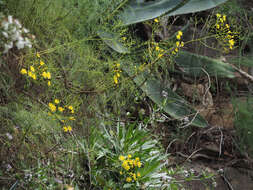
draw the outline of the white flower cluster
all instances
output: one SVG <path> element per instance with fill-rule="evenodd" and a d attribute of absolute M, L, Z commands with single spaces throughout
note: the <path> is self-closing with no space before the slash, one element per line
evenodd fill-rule
<path fill-rule="evenodd" d="M 9 50 L 15 46 L 18 48 L 16 49 L 22 49 L 26 47 L 31 48 L 32 46 L 32 44 L 28 36 L 29 36 L 29 30 L 23 27 L 17 19 L 13 19 L 13 17 L 11 16 L 7 16 L 9 17 L 1 20 L 0 21 L 1 25 L 0 26 L 0 32 L 1 30 L 0 37 L 2 42 L 1 45 L 4 49 L 3 53 L 7 53 Z M 30 35 L 32 39 L 32 37 L 34 36 Z"/>

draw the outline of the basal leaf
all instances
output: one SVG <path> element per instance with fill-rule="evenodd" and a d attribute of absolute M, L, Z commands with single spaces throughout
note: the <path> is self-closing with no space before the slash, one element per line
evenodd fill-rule
<path fill-rule="evenodd" d="M 234 74 L 235 70 L 229 65 L 219 60 L 210 58 L 206 56 L 203 56 L 196 54 L 184 51 L 180 51 L 178 55 L 175 59 L 176 64 L 181 68 L 180 70 L 185 74 L 195 77 L 205 76 L 206 75 L 204 71 L 202 70 L 204 70 L 211 76 L 234 78 Z"/>

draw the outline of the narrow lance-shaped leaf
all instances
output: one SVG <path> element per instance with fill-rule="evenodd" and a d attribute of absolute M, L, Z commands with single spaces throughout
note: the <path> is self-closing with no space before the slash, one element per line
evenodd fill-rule
<path fill-rule="evenodd" d="M 163 108 L 163 110 L 171 116 L 177 119 L 189 118 L 188 119 L 193 122 L 191 124 L 198 127 L 206 127 L 207 125 L 206 121 L 194 110 L 190 107 L 184 99 L 175 93 L 172 89 L 164 87 L 163 87 L 162 83 L 150 74 L 146 72 L 144 72 L 135 76 L 135 73 L 130 69 L 134 67 L 132 67 L 122 64 L 122 69 L 127 72 L 129 76 L 134 78 L 134 82 L 145 92 L 150 99 Z"/>
<path fill-rule="evenodd" d="M 180 51 L 178 55 L 175 59 L 176 64 L 181 68 L 181 72 L 187 75 L 194 77 L 199 77 L 204 76 L 206 75 L 204 71 L 202 70 L 204 70 L 211 76 L 224 77 L 231 78 L 235 77 L 234 75 L 235 69 L 234 69 L 229 65 L 219 60 L 210 58 L 206 56 L 203 56 L 196 54 L 184 51 Z"/>

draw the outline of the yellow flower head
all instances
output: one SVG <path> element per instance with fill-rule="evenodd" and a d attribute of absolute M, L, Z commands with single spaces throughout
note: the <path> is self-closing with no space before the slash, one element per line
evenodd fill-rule
<path fill-rule="evenodd" d="M 131 154 L 128 154 L 128 157 L 129 159 L 133 157 L 132 156 Z"/>
<path fill-rule="evenodd" d="M 125 157 L 121 155 L 120 154 L 119 159 L 120 161 L 124 161 L 125 159 Z"/>
<path fill-rule="evenodd" d="M 30 70 L 33 72 L 35 72 L 35 70 L 33 66 L 30 66 Z"/>
<path fill-rule="evenodd" d="M 64 108 L 62 107 L 58 107 L 58 110 L 61 112 L 65 111 L 64 110 Z"/>
<path fill-rule="evenodd" d="M 158 23 L 160 21 L 158 19 L 154 19 L 154 22 Z"/>
<path fill-rule="evenodd" d="M 226 15 L 223 15 L 223 21 L 226 21 Z"/>
<path fill-rule="evenodd" d="M 47 72 L 47 78 L 50 79 L 51 79 L 51 73 L 49 72 Z"/>
<path fill-rule="evenodd" d="M 36 74 L 33 73 L 31 77 L 35 80 L 37 79 Z"/>
<path fill-rule="evenodd" d="M 113 78 L 115 84 L 118 84 L 118 79 L 117 75 L 114 75 Z"/>
<path fill-rule="evenodd" d="M 127 177 L 126 180 L 127 182 L 131 182 L 132 180 L 132 178 L 131 177 Z"/>
<path fill-rule="evenodd" d="M 55 104 L 59 104 L 60 103 L 59 99 L 56 99 L 54 100 Z"/>
<path fill-rule="evenodd" d="M 47 73 L 45 71 L 42 73 L 42 77 L 46 79 L 47 77 Z"/>
<path fill-rule="evenodd" d="M 20 73 L 24 75 L 25 74 L 27 74 L 27 70 L 23 68 L 24 69 L 21 69 Z"/>
<path fill-rule="evenodd" d="M 64 132 L 71 132 L 72 131 L 72 127 L 70 126 L 64 126 L 63 128 Z"/>
<path fill-rule="evenodd" d="M 28 76 L 30 77 L 34 76 L 33 75 L 31 71 L 28 71 Z"/>
<path fill-rule="evenodd" d="M 178 31 L 178 33 L 176 37 L 179 41 L 180 40 L 182 35 L 183 35 L 182 31 Z"/>
<path fill-rule="evenodd" d="M 218 18 L 222 17 L 221 16 L 221 14 L 217 13 L 216 16 Z"/>
<path fill-rule="evenodd" d="M 38 53 L 36 53 L 36 55 L 39 59 L 40 58 L 40 54 Z"/>
<path fill-rule="evenodd" d="M 41 59 L 40 61 L 40 65 L 43 66 L 45 64 Z"/>
<path fill-rule="evenodd" d="M 51 111 L 54 112 L 56 111 L 56 106 L 54 104 L 50 103 L 48 104 Z"/>
<path fill-rule="evenodd" d="M 138 163 L 137 161 L 137 166 L 140 168 L 142 164 L 141 164 L 140 160 Z"/>
<path fill-rule="evenodd" d="M 51 86 L 51 81 L 48 81 L 47 85 L 50 86 Z"/>
<path fill-rule="evenodd" d="M 137 172 L 137 177 L 141 177 L 141 176 L 140 172 Z"/>
<path fill-rule="evenodd" d="M 181 36 L 183 35 L 182 31 L 178 31 L 178 35 Z"/>
<path fill-rule="evenodd" d="M 69 120 L 75 120 L 75 118 L 73 117 L 69 117 Z"/>
<path fill-rule="evenodd" d="M 132 176 L 133 176 L 134 181 L 138 180 L 137 179 L 135 172 Z"/>

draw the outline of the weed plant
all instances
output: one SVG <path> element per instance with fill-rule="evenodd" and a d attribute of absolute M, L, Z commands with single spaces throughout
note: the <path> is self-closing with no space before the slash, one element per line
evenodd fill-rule
<path fill-rule="evenodd" d="M 27 0 L 23 1 L 7 0 L 2 2 L 0 10 L 4 16 L 11 15 L 21 21 L 23 26 L 29 30 L 35 37 L 32 48 L 21 50 L 14 47 L 4 54 L 0 52 L 0 124 L 1 130 L 0 143 L 0 174 L 7 177 L 0 178 L 0 186 L 6 189 L 88 189 L 179 189 L 180 185 L 174 177 L 178 172 L 166 169 L 168 155 L 158 142 L 158 138 L 149 131 L 148 127 L 153 121 L 152 108 L 148 114 L 140 112 L 144 102 L 151 108 L 146 98 L 134 84 L 133 80 L 123 72 L 123 68 L 129 63 L 141 63 L 136 65 L 129 64 L 136 75 L 143 72 L 153 73 L 159 79 L 169 79 L 168 64 L 173 65 L 173 60 L 184 45 L 191 42 L 184 42 L 184 34 L 181 30 L 177 31 L 171 39 L 160 43 L 155 39 L 156 33 L 161 27 L 160 18 L 144 23 L 154 28 L 149 40 L 145 42 L 134 35 L 133 28 L 122 26 L 116 15 L 127 1 L 116 0 L 112 1 L 96 0 Z M 118 33 L 121 42 L 134 52 L 130 55 L 120 54 L 110 49 L 98 36 L 98 31 L 102 31 Z M 234 48 L 235 43 L 232 34 L 226 40 L 222 39 L 222 45 L 230 50 Z M 224 15 L 215 15 L 220 21 L 225 24 Z"/>

